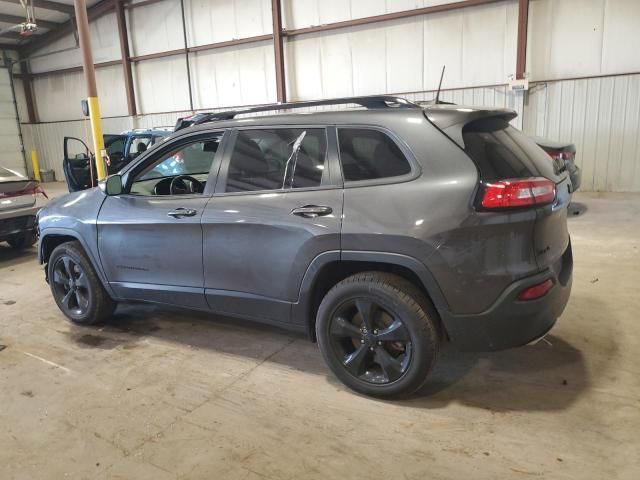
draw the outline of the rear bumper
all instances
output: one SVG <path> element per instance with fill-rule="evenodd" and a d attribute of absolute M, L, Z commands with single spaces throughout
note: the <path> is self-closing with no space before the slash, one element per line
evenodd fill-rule
<path fill-rule="evenodd" d="M 482 313 L 470 315 L 458 315 L 446 313 L 441 316 L 451 342 L 461 351 L 496 351 L 524 345 L 546 334 L 555 324 L 568 302 L 571 290 L 573 262 L 570 244 L 562 257 L 557 273 L 553 268 L 530 277 L 525 278 L 511 284 L 491 307 Z M 525 288 L 542 282 L 549 278 L 553 279 L 554 285 L 548 293 L 539 299 L 527 301 L 518 300 L 518 294 Z"/>
<path fill-rule="evenodd" d="M 36 217 L 39 207 L 34 206 L 5 212 L 0 212 L 0 241 L 5 239 L 15 234 L 35 231 L 37 227 L 36 222 Z"/>
<path fill-rule="evenodd" d="M 582 171 L 576 164 L 572 164 L 568 167 L 570 178 L 572 185 L 572 192 L 576 191 L 580 188 L 581 182 Z"/>

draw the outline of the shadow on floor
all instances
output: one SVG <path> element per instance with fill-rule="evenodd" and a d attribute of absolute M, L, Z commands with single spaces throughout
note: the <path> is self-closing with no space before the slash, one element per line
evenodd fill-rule
<path fill-rule="evenodd" d="M 583 352 L 565 338 L 553 334 L 535 345 L 495 353 L 466 353 L 457 351 L 451 344 L 445 344 L 438 363 L 424 388 L 410 399 L 400 401 L 404 406 L 415 408 L 441 408 L 455 402 L 497 412 L 512 411 L 541 411 L 566 409 L 591 387 L 592 380 L 586 366 Z M 210 314 L 145 304 L 120 305 L 114 319 L 106 325 L 98 328 L 73 327 L 66 333 L 72 341 L 83 348 L 112 349 L 118 347 L 125 349 L 134 348 L 141 338 L 153 338 L 172 343 L 260 360 L 269 357 L 269 361 L 279 363 L 295 369 L 327 377 L 327 381 L 339 388 L 346 388 L 328 372 L 315 343 L 309 342 L 304 334 L 299 334 L 243 320 L 222 317 Z M 592 299 L 582 299 L 594 315 L 605 307 Z M 605 334 L 608 348 L 615 348 L 615 335 L 608 330 Z M 572 322 L 574 332 L 579 330 L 578 318 L 565 318 L 562 322 Z M 604 365 L 591 375 L 601 375 Z"/>
<path fill-rule="evenodd" d="M 542 411 L 567 409 L 590 385 L 591 381 L 585 363 L 583 353 L 564 339 L 550 334 L 536 345 L 526 346 L 501 352 L 483 353 L 458 352 L 450 344 L 444 348 L 438 364 L 432 373 L 429 381 L 415 397 L 405 401 L 408 406 L 424 408 L 441 408 L 455 402 L 496 412 L 513 411 Z"/>
<path fill-rule="evenodd" d="M 4 242 L 0 242 L 0 268 L 3 269 L 7 268 L 11 269 L 23 263 L 36 261 L 37 255 L 37 251 L 35 246 L 24 250 L 14 249 Z"/>
<path fill-rule="evenodd" d="M 579 202 L 571 202 L 568 207 L 568 218 L 585 215 L 584 214 L 587 212 L 588 208 L 586 204 Z"/>

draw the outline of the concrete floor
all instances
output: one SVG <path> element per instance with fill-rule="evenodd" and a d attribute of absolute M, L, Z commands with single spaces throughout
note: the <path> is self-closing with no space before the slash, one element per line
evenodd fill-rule
<path fill-rule="evenodd" d="M 570 223 L 575 255 L 574 288 L 569 307 L 545 343 L 495 354 L 461 354 L 447 346 L 428 385 L 414 398 L 397 403 L 362 397 L 344 388 L 325 368 L 315 345 L 298 335 L 243 322 L 153 306 L 121 306 L 113 323 L 101 328 L 80 328 L 67 323 L 53 301 L 33 251 L 20 254 L 0 245 L 0 344 L 6 346 L 0 353 L 0 478 L 254 479 L 368 478 L 443 479 L 551 478 L 640 479 L 640 323 L 640 195 L 578 194 Z"/>

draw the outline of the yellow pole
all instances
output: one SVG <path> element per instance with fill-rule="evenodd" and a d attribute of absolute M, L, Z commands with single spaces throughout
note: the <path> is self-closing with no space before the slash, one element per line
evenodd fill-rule
<path fill-rule="evenodd" d="M 31 150 L 31 159 L 34 179 L 38 181 L 39 183 L 41 180 L 40 169 L 39 162 L 36 150 Z"/>
<path fill-rule="evenodd" d="M 93 139 L 95 155 L 96 169 L 98 180 L 103 180 L 107 175 L 105 164 L 106 151 L 105 150 L 99 105 L 97 97 L 88 97 L 88 101 L 90 117 L 91 128 Z"/>
<path fill-rule="evenodd" d="M 86 0 L 74 0 L 74 3 L 79 44 L 82 51 L 83 69 L 87 86 L 88 101 L 96 164 L 96 169 L 98 180 L 103 180 L 106 176 L 106 170 L 105 165 L 106 155 L 101 124 L 100 111 L 98 101 L 98 97 L 93 59 L 91 48 L 91 40 L 89 31 L 87 10 L 86 5 Z"/>

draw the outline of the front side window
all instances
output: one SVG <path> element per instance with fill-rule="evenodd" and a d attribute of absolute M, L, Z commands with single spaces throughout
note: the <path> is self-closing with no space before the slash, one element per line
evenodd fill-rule
<path fill-rule="evenodd" d="M 345 181 L 373 180 L 404 175 L 411 173 L 411 167 L 407 159 L 395 142 L 387 135 L 380 131 L 361 128 L 339 128 L 339 145 L 342 168 Z"/>
<path fill-rule="evenodd" d="M 297 128 L 281 128 L 277 129 L 253 129 L 239 131 L 231 157 L 227 179 L 226 192 L 234 192 L 272 190 L 288 188 L 307 188 L 321 185 L 325 168 L 326 146 L 327 144 L 325 130 L 320 128 L 303 129 Z"/>
<path fill-rule="evenodd" d="M 216 153 L 222 139 L 222 132 L 214 136 L 184 145 L 162 155 L 136 175 L 129 193 L 141 195 L 168 195 L 202 193 Z"/>

